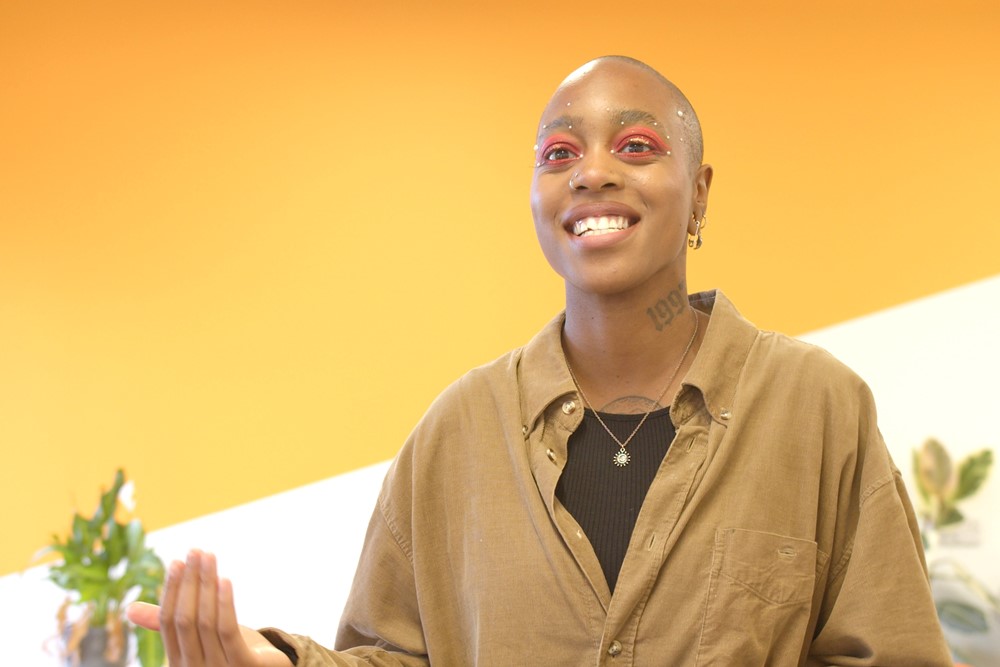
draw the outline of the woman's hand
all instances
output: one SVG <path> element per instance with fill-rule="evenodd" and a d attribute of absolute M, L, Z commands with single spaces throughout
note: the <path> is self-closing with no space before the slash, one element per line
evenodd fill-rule
<path fill-rule="evenodd" d="M 194 550 L 189 553 L 186 563 L 176 561 L 170 564 L 160 606 L 141 603 L 131 604 L 127 611 L 128 619 L 137 625 L 160 632 L 171 667 L 291 667 L 292 663 L 285 654 L 276 648 L 260 633 L 237 624 L 231 582 L 217 577 L 215 556 Z"/>

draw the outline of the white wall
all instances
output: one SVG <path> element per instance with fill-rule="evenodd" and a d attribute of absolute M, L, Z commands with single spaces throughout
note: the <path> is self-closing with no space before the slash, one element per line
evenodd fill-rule
<path fill-rule="evenodd" d="M 995 277 L 812 333 L 802 338 L 826 348 L 860 374 L 873 390 L 879 412 L 879 425 L 894 460 L 903 473 L 916 506 L 916 496 L 912 472 L 912 451 L 933 436 L 946 446 L 956 461 L 972 452 L 989 447 L 1000 456 L 1000 427 L 996 426 L 1000 410 L 1000 277 Z M 959 506 L 968 519 L 966 537 L 979 542 L 979 546 L 941 547 L 938 555 L 959 558 L 996 594 L 1000 588 L 1000 523 L 995 510 L 1000 507 L 1000 468 L 996 463 L 980 492 Z"/>

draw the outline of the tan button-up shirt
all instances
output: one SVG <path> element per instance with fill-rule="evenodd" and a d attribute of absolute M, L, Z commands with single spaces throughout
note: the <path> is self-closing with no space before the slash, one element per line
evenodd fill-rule
<path fill-rule="evenodd" d="M 568 373 L 560 342 L 561 316 L 524 347 L 465 375 L 435 401 L 394 462 L 383 485 L 333 653 L 304 638 L 270 630 L 270 640 L 296 650 L 300 665 L 596 665 L 733 666 L 768 665 L 949 665 L 950 661 L 932 603 L 915 520 L 902 483 L 879 434 L 870 390 L 856 375 L 819 348 L 752 327 L 720 292 L 692 296 L 694 306 L 712 314 L 705 340 L 670 410 L 678 432 L 645 498 L 613 596 L 588 539 L 554 493 L 566 460 L 568 439 L 583 417 L 581 400 Z"/>

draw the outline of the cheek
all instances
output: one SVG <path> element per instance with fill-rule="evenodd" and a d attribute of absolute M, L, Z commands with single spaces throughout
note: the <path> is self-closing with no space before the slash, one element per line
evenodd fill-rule
<path fill-rule="evenodd" d="M 544 182 L 548 179 L 540 178 L 536 175 L 532 181 L 530 193 L 530 205 L 536 228 L 540 229 L 552 223 L 558 203 L 557 193 L 554 189 L 553 184 Z"/>

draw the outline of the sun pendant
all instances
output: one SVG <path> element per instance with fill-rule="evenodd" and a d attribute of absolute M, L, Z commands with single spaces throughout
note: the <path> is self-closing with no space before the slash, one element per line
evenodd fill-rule
<path fill-rule="evenodd" d="M 621 467 L 625 467 L 630 461 L 630 456 L 628 452 L 623 448 L 622 448 L 614 455 L 613 460 L 614 465 Z"/>

